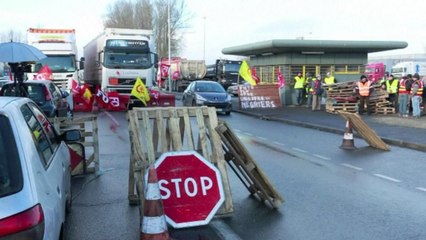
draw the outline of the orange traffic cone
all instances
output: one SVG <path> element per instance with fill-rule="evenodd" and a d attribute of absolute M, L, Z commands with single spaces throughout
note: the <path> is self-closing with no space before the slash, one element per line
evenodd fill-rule
<path fill-rule="evenodd" d="M 143 216 L 141 222 L 141 231 L 140 240 L 170 240 L 163 208 L 163 204 L 161 198 L 157 176 L 154 166 L 149 166 L 148 180 L 145 187 L 145 193 Z"/>
<path fill-rule="evenodd" d="M 356 147 L 354 145 L 354 141 L 352 127 L 352 123 L 349 121 L 347 121 L 346 124 L 346 130 L 344 134 L 342 144 L 340 147 L 341 149 L 350 150 L 356 149 Z"/>

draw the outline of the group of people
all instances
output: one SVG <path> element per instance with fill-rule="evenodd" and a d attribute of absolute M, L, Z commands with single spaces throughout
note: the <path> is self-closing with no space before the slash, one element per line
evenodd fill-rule
<path fill-rule="evenodd" d="M 321 75 L 317 74 L 316 76 L 311 76 L 308 72 L 307 78 L 303 77 L 302 72 L 298 72 L 294 79 L 295 83 L 294 88 L 296 92 L 297 98 L 296 96 L 297 105 L 302 105 L 306 101 L 308 107 L 311 106 L 313 111 L 321 110 L 321 98 L 324 92 L 323 84 L 331 84 L 335 83 L 335 79 L 329 71 L 323 81 Z"/>
<path fill-rule="evenodd" d="M 386 73 L 385 78 L 379 82 L 382 88 L 388 92 L 388 100 L 396 110 L 400 117 L 408 117 L 411 112 L 413 118 L 420 118 L 421 114 L 421 108 L 424 103 L 426 103 L 426 92 L 426 77 L 420 78 L 419 73 L 409 74 L 399 79 L 395 78 L 392 74 Z M 373 91 L 373 82 L 368 80 L 366 76 L 362 75 L 357 83 L 356 82 L 355 90 L 359 98 L 358 113 L 361 114 L 367 112 L 367 114 L 371 114 L 369 99 Z M 424 107 L 422 111 L 426 111 Z"/>
<path fill-rule="evenodd" d="M 358 107 L 358 113 L 361 115 L 365 113 L 369 115 L 371 114 L 370 102 L 370 97 L 374 89 L 374 84 L 380 84 L 382 89 L 386 90 L 389 94 L 387 99 L 396 110 L 400 117 L 408 117 L 411 113 L 414 118 L 420 118 L 422 106 L 426 105 L 426 81 L 426 76 L 421 79 L 418 73 L 410 74 L 399 79 L 395 78 L 392 74 L 386 73 L 383 79 L 378 83 L 374 83 L 368 79 L 366 75 L 361 76 L 359 81 L 355 85 L 355 91 L 359 100 Z M 302 72 L 298 72 L 294 79 L 294 87 L 296 94 L 296 105 L 303 105 L 306 100 L 306 105 L 316 111 L 321 109 L 321 98 L 324 92 L 323 84 L 334 84 L 336 81 L 329 71 L 323 81 L 321 74 L 312 77 L 308 72 L 306 79 L 302 74 Z M 422 109 L 426 114 L 426 106 Z"/>

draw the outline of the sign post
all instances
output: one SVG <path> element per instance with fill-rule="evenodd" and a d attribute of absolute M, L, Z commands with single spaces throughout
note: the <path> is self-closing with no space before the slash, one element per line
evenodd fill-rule
<path fill-rule="evenodd" d="M 175 228 L 180 228 L 204 225 L 208 224 L 222 204 L 225 200 L 221 176 L 219 170 L 211 163 L 195 151 L 183 151 L 179 152 L 167 152 L 161 155 L 155 164 L 161 196 L 163 201 L 165 215 L 168 223 Z"/>

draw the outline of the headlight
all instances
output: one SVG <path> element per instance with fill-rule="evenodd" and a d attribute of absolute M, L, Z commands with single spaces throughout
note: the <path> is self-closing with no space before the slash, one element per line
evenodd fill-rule
<path fill-rule="evenodd" d="M 196 95 L 196 103 L 198 104 L 202 104 L 206 101 L 207 101 L 205 98 L 197 94 Z"/>

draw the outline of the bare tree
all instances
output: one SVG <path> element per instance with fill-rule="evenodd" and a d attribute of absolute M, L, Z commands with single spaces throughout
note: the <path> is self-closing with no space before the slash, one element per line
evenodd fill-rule
<path fill-rule="evenodd" d="M 7 42 L 11 41 L 16 42 L 23 42 L 24 36 L 21 32 L 17 32 L 11 29 L 10 30 L 0 33 L 0 41 L 3 42 Z"/>
<path fill-rule="evenodd" d="M 140 29 L 153 29 L 156 42 L 157 53 L 161 57 L 168 57 L 168 11 L 167 7 L 170 1 L 170 32 L 171 46 L 170 50 L 172 55 L 175 56 L 181 52 L 182 38 L 178 33 L 178 29 L 184 28 L 191 17 L 185 12 L 186 7 L 185 0 L 117 0 L 113 5 L 110 5 L 104 21 L 104 27 Z"/>

